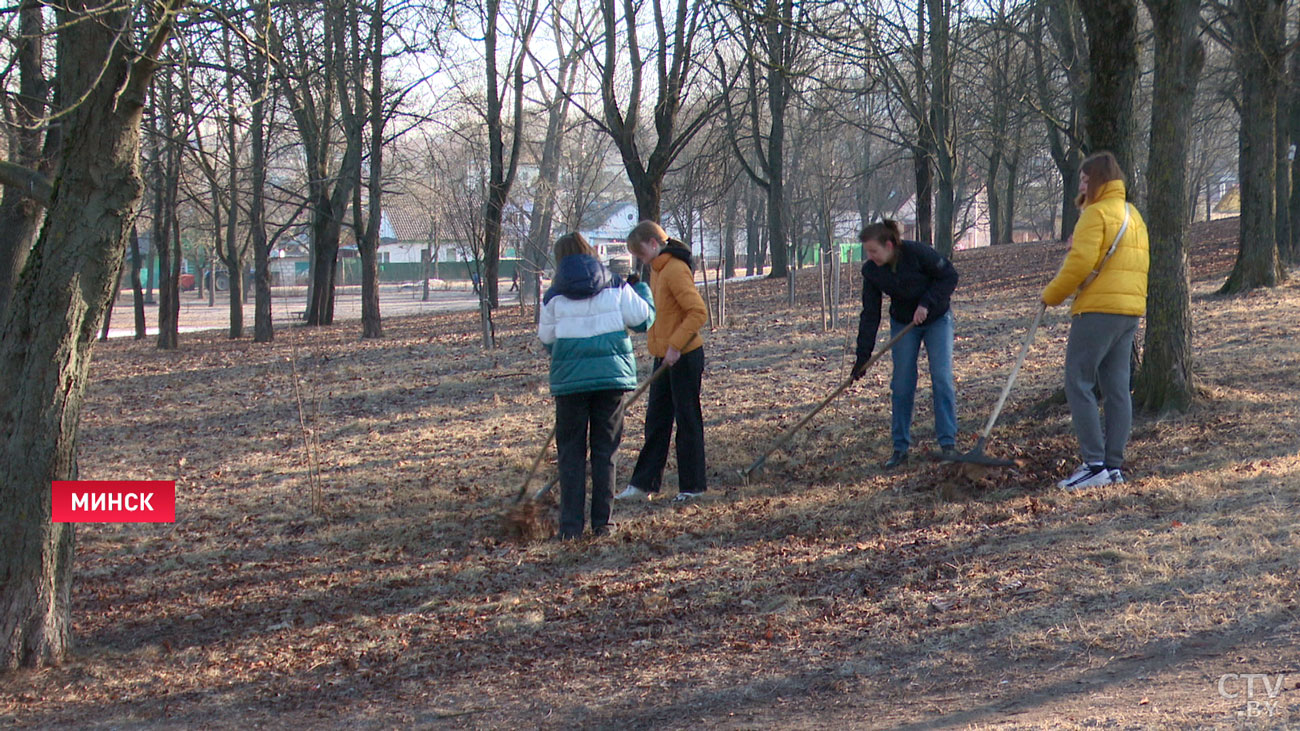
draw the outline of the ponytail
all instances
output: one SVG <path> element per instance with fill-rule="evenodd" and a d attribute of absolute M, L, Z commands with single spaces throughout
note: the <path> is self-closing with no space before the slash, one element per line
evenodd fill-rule
<path fill-rule="evenodd" d="M 886 219 L 881 222 L 870 224 L 863 228 L 859 234 L 859 241 L 864 244 L 869 241 L 890 242 L 896 248 L 901 246 L 902 236 L 901 228 L 897 221 Z"/>

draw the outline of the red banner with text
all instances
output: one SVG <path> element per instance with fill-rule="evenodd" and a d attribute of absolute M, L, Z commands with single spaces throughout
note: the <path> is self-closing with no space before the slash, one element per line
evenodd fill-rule
<path fill-rule="evenodd" d="M 54 481 L 52 485 L 52 522 L 92 523 L 127 522 L 149 523 L 175 522 L 175 481 Z"/>

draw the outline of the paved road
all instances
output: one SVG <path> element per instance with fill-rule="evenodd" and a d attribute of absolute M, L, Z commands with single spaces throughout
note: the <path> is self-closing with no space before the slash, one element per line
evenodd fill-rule
<path fill-rule="evenodd" d="M 421 301 L 422 291 L 417 285 L 381 285 L 380 311 L 382 316 L 392 316 L 474 310 L 478 307 L 478 296 L 468 289 L 430 290 L 430 301 Z M 227 293 L 219 292 L 214 306 L 209 306 L 206 295 L 199 299 L 193 291 L 181 294 L 180 332 L 193 332 L 207 330 L 225 330 L 229 328 L 229 306 Z M 301 323 L 300 315 L 306 308 L 306 294 L 272 297 L 272 320 L 275 327 Z M 335 323 L 358 321 L 362 318 L 359 287 L 347 287 L 335 294 Z M 134 333 L 130 291 L 122 293 L 115 304 L 109 337 L 132 337 Z M 157 304 L 146 304 L 145 313 L 148 335 L 157 334 Z M 244 307 L 244 328 L 251 333 L 253 327 L 254 306 L 251 300 Z M 501 292 L 501 306 L 518 306 L 518 292 Z"/>

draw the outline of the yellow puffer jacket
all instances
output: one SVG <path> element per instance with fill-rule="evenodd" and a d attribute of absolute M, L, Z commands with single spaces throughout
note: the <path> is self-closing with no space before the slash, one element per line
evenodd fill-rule
<path fill-rule="evenodd" d="M 1099 274 L 1089 286 L 1076 296 L 1070 314 L 1099 313 L 1142 316 L 1146 311 L 1149 258 L 1148 232 L 1145 223 L 1134 206 L 1128 205 L 1129 222 L 1115 252 L 1102 266 Z M 1072 243 L 1060 270 L 1043 291 L 1041 300 L 1048 305 L 1058 305 L 1077 290 L 1089 274 L 1102 260 L 1123 223 L 1126 205 L 1124 181 L 1114 180 L 1103 184 L 1095 201 L 1084 208 L 1073 232 Z"/>
<path fill-rule="evenodd" d="M 704 345 L 699 332 L 707 319 L 707 306 L 695 286 L 689 251 L 678 247 L 667 247 L 651 263 L 652 272 L 650 284 L 656 308 L 656 319 L 648 331 L 648 349 L 653 356 L 660 358 L 665 356 L 670 345 L 686 354 Z"/>

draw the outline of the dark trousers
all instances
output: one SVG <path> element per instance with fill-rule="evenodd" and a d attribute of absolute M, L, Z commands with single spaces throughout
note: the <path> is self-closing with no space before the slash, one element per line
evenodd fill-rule
<path fill-rule="evenodd" d="M 592 484 L 590 521 L 593 531 L 601 531 L 608 525 L 614 481 L 613 457 L 621 441 L 623 426 L 622 417 L 614 418 L 624 393 L 617 389 L 556 396 L 556 432 L 560 493 L 560 537 L 575 538 L 583 534 L 587 467 L 587 448 L 590 443 L 591 480 Z"/>
<path fill-rule="evenodd" d="M 704 437 L 700 398 L 704 355 L 702 347 L 682 355 L 666 374 L 652 383 L 649 390 L 645 421 L 645 441 L 629 483 L 648 492 L 659 492 L 675 421 L 677 426 L 676 451 L 680 492 L 704 492 L 706 488 Z M 654 362 L 655 370 L 661 365 L 662 359 L 657 357 Z"/>

